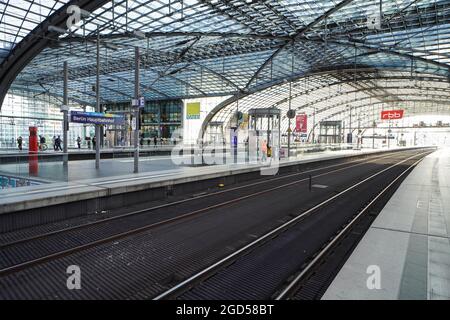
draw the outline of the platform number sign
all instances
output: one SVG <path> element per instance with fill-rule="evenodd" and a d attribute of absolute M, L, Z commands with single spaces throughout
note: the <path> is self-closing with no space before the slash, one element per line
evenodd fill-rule
<path fill-rule="evenodd" d="M 136 108 L 144 108 L 145 106 L 145 98 L 143 97 L 138 98 L 140 99 L 133 99 L 132 102 L 132 106 Z"/>

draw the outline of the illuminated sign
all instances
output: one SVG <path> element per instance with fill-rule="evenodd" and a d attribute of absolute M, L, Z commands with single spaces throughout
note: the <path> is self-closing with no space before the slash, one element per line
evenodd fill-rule
<path fill-rule="evenodd" d="M 90 124 L 101 125 L 125 125 L 125 120 L 124 116 L 103 113 L 87 112 L 82 112 L 72 111 L 70 115 L 70 121 L 74 123 Z"/>
<path fill-rule="evenodd" d="M 186 118 L 189 120 L 196 120 L 200 119 L 201 106 L 199 102 L 194 102 L 196 103 L 187 103 L 187 111 Z"/>
<path fill-rule="evenodd" d="M 404 110 L 390 110 L 388 111 L 382 111 L 381 115 L 381 119 L 384 120 L 395 120 L 402 119 L 404 115 Z"/>

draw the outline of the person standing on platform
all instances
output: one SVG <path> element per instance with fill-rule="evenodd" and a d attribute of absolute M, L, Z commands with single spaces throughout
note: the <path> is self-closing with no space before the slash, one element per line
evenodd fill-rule
<path fill-rule="evenodd" d="M 262 160 L 263 162 L 267 161 L 267 150 L 268 152 L 267 146 L 267 142 L 265 139 L 262 143 L 261 149 L 262 153 Z"/>
<path fill-rule="evenodd" d="M 77 143 L 78 149 L 81 149 L 81 140 L 82 142 L 81 137 L 78 137 L 76 141 Z"/>
<path fill-rule="evenodd" d="M 158 137 L 154 136 L 154 143 L 155 149 L 157 146 L 157 138 Z"/>
<path fill-rule="evenodd" d="M 22 151 L 23 149 L 23 139 L 20 135 L 19 138 L 17 140 L 19 150 Z"/>
<path fill-rule="evenodd" d="M 46 150 L 45 146 L 46 148 L 46 138 L 44 136 L 40 136 L 39 147 L 39 148 L 41 151 L 45 151 Z"/>
<path fill-rule="evenodd" d="M 55 141 L 56 152 L 57 151 L 63 151 L 62 146 L 61 148 L 62 141 L 60 137 L 61 136 L 58 136 Z"/>
<path fill-rule="evenodd" d="M 96 137 L 94 136 L 92 140 L 93 150 L 96 150 Z"/>

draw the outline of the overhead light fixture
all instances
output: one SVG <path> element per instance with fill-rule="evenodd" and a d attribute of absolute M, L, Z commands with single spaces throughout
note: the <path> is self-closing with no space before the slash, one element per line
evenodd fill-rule
<path fill-rule="evenodd" d="M 104 46 L 109 49 L 116 51 L 120 50 L 118 49 L 120 48 L 116 45 L 111 43 L 105 42 L 103 42 Z"/>
<path fill-rule="evenodd" d="M 145 32 L 143 32 L 139 30 L 134 30 L 133 33 L 135 36 L 141 39 L 145 39 L 147 38 Z"/>
<path fill-rule="evenodd" d="M 67 30 L 63 28 L 58 27 L 50 25 L 48 28 L 48 31 L 51 32 L 57 33 L 60 34 L 66 34 L 67 32 Z"/>

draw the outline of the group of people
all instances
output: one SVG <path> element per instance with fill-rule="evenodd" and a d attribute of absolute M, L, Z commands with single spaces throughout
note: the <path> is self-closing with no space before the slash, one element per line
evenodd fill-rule
<path fill-rule="evenodd" d="M 63 151 L 63 149 L 61 145 L 62 144 L 62 140 L 58 134 L 57 138 L 56 136 L 53 136 L 52 141 L 53 143 L 53 147 L 54 151 Z"/>
<path fill-rule="evenodd" d="M 156 136 L 155 136 L 152 138 L 147 140 L 147 145 L 150 146 L 151 146 L 152 142 L 153 142 L 154 147 L 158 147 L 158 141 L 160 145 L 167 145 L 168 142 L 166 138 L 159 138 Z M 140 139 L 140 143 L 141 147 L 143 147 L 145 142 L 145 140 L 143 136 L 141 136 Z M 175 146 L 177 144 L 177 140 L 174 138 L 173 137 L 172 141 Z"/>
<path fill-rule="evenodd" d="M 59 135 L 57 136 L 53 136 L 52 140 L 53 146 L 54 151 L 63 151 L 62 145 L 63 141 Z M 40 151 L 44 151 L 47 150 L 46 137 L 40 134 L 39 138 L 39 142 L 38 147 Z M 17 140 L 18 149 L 21 151 L 23 150 L 23 144 L 24 142 L 22 136 L 19 136 Z M 81 138 L 79 137 L 78 136 L 77 143 L 79 139 L 79 149 L 81 146 Z"/>
<path fill-rule="evenodd" d="M 53 149 L 55 151 L 64 151 L 62 146 L 63 142 L 60 136 L 55 135 L 52 139 Z M 147 139 L 148 147 L 153 143 L 156 148 L 158 144 L 163 145 L 167 144 L 167 140 L 163 138 L 159 138 L 155 136 L 151 139 Z M 47 149 L 46 138 L 40 134 L 39 139 L 39 151 L 46 151 Z M 91 143 L 92 145 L 92 149 L 96 149 L 96 137 L 91 138 L 86 138 L 88 149 L 91 149 Z M 24 142 L 22 137 L 20 135 L 17 140 L 17 144 L 20 151 L 22 151 Z M 82 143 L 82 139 L 78 136 L 75 142 L 78 149 L 81 149 Z M 145 140 L 143 136 L 141 136 L 140 141 L 140 145 L 144 147 Z M 173 139 L 173 143 L 176 144 L 177 143 L 176 139 Z"/>

